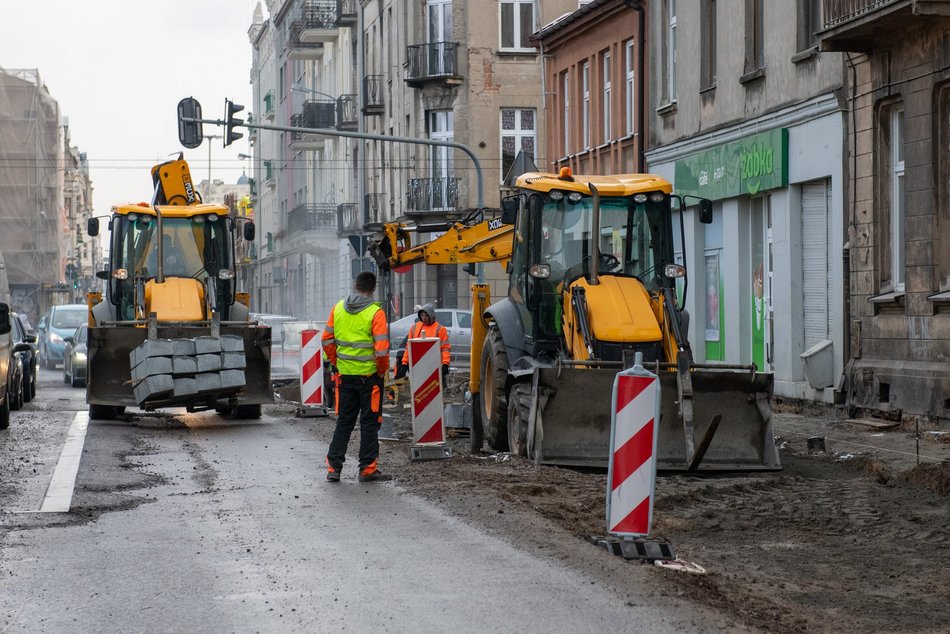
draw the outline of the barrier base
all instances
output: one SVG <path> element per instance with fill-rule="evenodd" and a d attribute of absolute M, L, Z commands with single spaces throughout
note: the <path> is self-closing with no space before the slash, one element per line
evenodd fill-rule
<path fill-rule="evenodd" d="M 601 546 L 613 554 L 623 557 L 628 560 L 664 561 L 676 558 L 671 544 L 655 540 L 643 539 L 625 539 L 614 537 L 594 537 L 590 539 L 597 545 Z"/>
<path fill-rule="evenodd" d="M 418 445 L 410 445 L 410 461 L 438 460 L 451 458 L 453 454 L 451 447 L 441 444 L 434 444 Z"/>
<path fill-rule="evenodd" d="M 329 416 L 330 409 L 324 406 L 317 406 L 303 405 L 297 408 L 296 413 L 296 417 L 324 417 Z"/>

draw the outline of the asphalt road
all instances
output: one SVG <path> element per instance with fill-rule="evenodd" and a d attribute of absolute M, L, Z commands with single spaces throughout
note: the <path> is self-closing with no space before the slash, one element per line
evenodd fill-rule
<path fill-rule="evenodd" d="M 662 632 L 707 631 L 714 621 L 697 610 L 658 604 L 654 593 L 633 602 L 551 558 L 521 548 L 450 515 L 392 483 L 359 484 L 351 460 L 339 485 L 323 482 L 324 443 L 312 432 L 313 420 L 265 415 L 259 422 L 224 419 L 212 413 L 189 414 L 179 410 L 159 415 L 137 414 L 123 421 L 90 421 L 79 450 L 75 445 L 85 421 L 84 390 L 64 387 L 60 371 L 41 371 L 37 400 L 12 415 L 10 429 L 0 433 L 0 629 L 6 632 L 177 631 L 433 631 Z M 49 486 L 66 471 L 70 455 L 81 455 L 67 512 L 39 512 L 53 495 L 63 495 L 63 484 Z"/>

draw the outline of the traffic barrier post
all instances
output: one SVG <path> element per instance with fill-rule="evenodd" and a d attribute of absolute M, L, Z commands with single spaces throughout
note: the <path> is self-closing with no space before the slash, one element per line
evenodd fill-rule
<path fill-rule="evenodd" d="M 647 537 L 651 529 L 656 477 L 656 453 L 660 412 L 660 383 L 657 376 L 638 364 L 617 374 L 612 391 L 611 437 L 607 484 L 607 530 L 610 535 L 626 538 Z"/>
<path fill-rule="evenodd" d="M 324 399 L 324 377 L 322 357 L 322 343 L 319 329 L 306 329 L 301 332 L 300 379 L 300 404 L 297 410 L 297 416 L 327 416 L 329 412 Z"/>
<path fill-rule="evenodd" d="M 445 436 L 441 368 L 440 339 L 435 338 L 408 339 L 409 373 L 413 435 L 413 442 L 410 448 L 410 460 L 438 459 L 452 457 L 451 449 L 445 445 Z"/>

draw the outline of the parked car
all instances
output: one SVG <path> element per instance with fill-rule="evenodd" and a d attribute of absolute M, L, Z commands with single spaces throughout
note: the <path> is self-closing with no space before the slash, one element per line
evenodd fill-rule
<path fill-rule="evenodd" d="M 78 327 L 88 321 L 88 307 L 83 304 L 72 304 L 68 305 L 53 306 L 39 322 L 37 330 L 39 357 L 44 368 L 52 369 L 59 363 L 63 362 L 64 342 L 64 337 L 72 335 Z"/>
<path fill-rule="evenodd" d="M 468 364 L 470 359 L 471 334 L 472 316 L 471 311 L 458 309 L 435 309 L 436 320 L 448 330 L 451 349 L 451 360 L 453 364 L 457 363 Z M 390 323 L 390 348 L 396 352 L 394 368 L 401 359 L 405 349 L 402 342 L 417 319 L 417 315 L 414 313 Z"/>
<path fill-rule="evenodd" d="M 29 402 L 36 396 L 37 372 L 36 335 L 30 332 L 26 327 L 22 317 L 16 314 L 12 314 L 11 324 L 12 328 L 11 334 L 15 343 L 28 343 L 29 348 L 16 353 L 20 359 L 23 370 L 22 391 L 24 402 Z"/>
<path fill-rule="evenodd" d="M 64 382 L 73 387 L 85 386 L 87 374 L 87 359 L 88 325 L 84 324 L 75 330 L 74 334 L 64 338 L 65 342 L 64 357 Z"/>
<path fill-rule="evenodd" d="M 11 409 L 18 409 L 22 404 L 22 364 L 17 354 L 28 349 L 30 344 L 22 342 L 15 342 L 12 333 L 12 313 L 7 303 L 0 301 L 0 400 L 0 429 L 5 429 L 9 427 Z"/>

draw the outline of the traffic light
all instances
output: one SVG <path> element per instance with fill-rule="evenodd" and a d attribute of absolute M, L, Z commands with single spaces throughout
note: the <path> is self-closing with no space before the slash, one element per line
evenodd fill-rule
<path fill-rule="evenodd" d="M 203 138 L 202 124 L 198 121 L 186 121 L 183 119 L 202 119 L 200 103 L 195 99 L 190 97 L 181 100 L 178 105 L 178 120 L 179 140 L 184 147 L 191 149 L 197 148 L 201 145 Z"/>
<path fill-rule="evenodd" d="M 244 120 L 236 118 L 234 115 L 245 109 L 243 105 L 236 104 L 226 98 L 225 103 L 225 125 L 224 146 L 227 147 L 233 142 L 243 137 L 243 133 L 234 131 L 235 126 L 240 126 L 244 124 Z"/>

